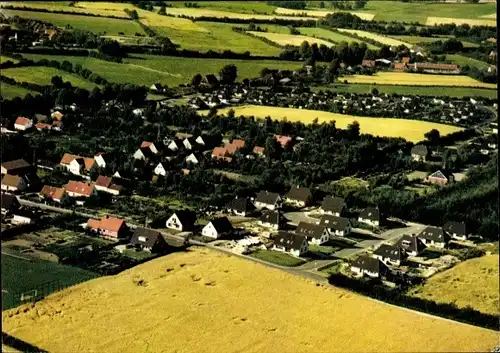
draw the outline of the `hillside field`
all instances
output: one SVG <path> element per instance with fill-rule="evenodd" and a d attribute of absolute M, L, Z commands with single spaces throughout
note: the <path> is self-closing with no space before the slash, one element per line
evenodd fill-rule
<path fill-rule="evenodd" d="M 424 285 L 411 291 L 410 294 L 422 298 L 434 300 L 438 302 L 449 303 L 454 303 L 459 307 L 471 306 L 473 308 L 482 312 L 498 315 L 499 311 L 499 259 L 498 255 L 488 255 L 481 257 L 468 260 L 457 265 L 450 269 L 435 275 L 428 279 Z"/>
<path fill-rule="evenodd" d="M 12 5 L 18 7 L 26 7 L 39 9 L 56 10 L 71 12 L 86 13 L 108 16 L 116 16 L 126 18 L 129 16 L 122 10 L 125 8 L 133 8 L 133 5 L 129 4 L 124 4 L 105 2 L 94 3 L 88 2 L 78 2 L 73 5 L 75 6 L 69 6 L 70 2 L 68 1 L 63 1 L 59 2 L 55 1 L 51 2 L 40 1 L 33 2 L 24 1 L 20 2 L 6 2 L 5 5 Z"/>
<path fill-rule="evenodd" d="M 278 347 L 281 353 L 314 352 L 347 351 L 358 352 L 417 352 L 490 351 L 497 341 L 497 332 L 477 327 L 431 317 L 378 302 L 335 287 L 322 285 L 237 257 L 197 248 L 183 253 L 176 253 L 150 261 L 114 276 L 104 277 L 81 284 L 55 294 L 33 305 L 2 312 L 3 331 L 51 353 L 74 352 L 179 352 L 272 352 Z"/>
<path fill-rule="evenodd" d="M 496 27 L 496 19 L 469 19 L 465 18 L 435 17 L 428 17 L 425 24 L 429 26 L 440 24 L 449 24 L 453 23 L 458 26 L 463 24 L 467 24 L 471 26 L 485 26 Z"/>
<path fill-rule="evenodd" d="M 251 31 L 247 32 L 256 36 L 264 38 L 283 46 L 289 45 L 296 46 L 300 46 L 306 40 L 310 45 L 316 43 L 319 47 L 319 45 L 323 44 L 329 47 L 335 45 L 330 42 L 317 38 L 300 35 L 296 35 L 280 33 L 260 32 L 255 32 Z"/>
<path fill-rule="evenodd" d="M 396 72 L 379 72 L 373 75 L 351 75 L 339 77 L 339 81 L 343 82 L 345 79 L 349 83 L 380 84 L 402 85 L 419 86 L 446 86 L 469 87 L 489 88 L 493 89 L 497 88 L 496 84 L 490 84 L 478 81 L 468 76 L 458 75 L 439 75 Z"/>
<path fill-rule="evenodd" d="M 480 69 L 486 69 L 490 66 L 488 63 L 471 58 L 462 55 L 456 54 L 448 54 L 447 56 L 446 54 L 446 59 L 452 61 L 452 62 L 457 64 L 462 67 L 466 65 Z"/>
<path fill-rule="evenodd" d="M 339 31 L 351 34 L 354 34 L 364 38 L 372 39 L 380 43 L 391 46 L 395 46 L 404 45 L 411 49 L 412 45 L 408 43 L 388 37 L 384 36 L 378 34 L 360 30 L 348 29 L 338 28 Z"/>
<path fill-rule="evenodd" d="M 11 99 L 17 97 L 23 97 L 27 94 L 30 93 L 33 95 L 38 94 L 38 92 L 33 92 L 29 90 L 22 87 L 7 84 L 1 81 L 0 86 L 0 96 L 4 98 L 5 99 Z"/>
<path fill-rule="evenodd" d="M 301 34 L 312 37 L 317 37 L 317 38 L 329 40 L 338 43 L 344 41 L 348 43 L 358 42 L 359 43 L 363 43 L 363 41 L 349 36 L 343 35 L 337 32 L 330 31 L 322 28 L 299 27 L 298 29 Z M 369 43 L 365 43 L 369 49 L 378 49 L 378 47 Z"/>
<path fill-rule="evenodd" d="M 342 11 L 335 10 L 313 9 L 298 10 L 279 7 L 275 9 L 274 13 L 280 15 L 291 15 L 298 16 L 303 15 L 311 17 L 325 17 L 329 14 L 337 12 L 341 12 Z M 348 11 L 352 14 L 357 16 L 364 20 L 368 20 L 368 21 L 372 20 L 376 15 L 364 12 Z"/>
<path fill-rule="evenodd" d="M 411 44 L 425 44 L 434 42 L 439 41 L 445 41 L 449 38 L 447 37 L 423 37 L 419 36 L 399 35 L 390 35 L 389 37 Z M 465 41 L 461 40 L 462 44 L 463 44 L 464 48 L 474 48 L 479 47 L 479 45 L 475 43 Z"/>
<path fill-rule="evenodd" d="M 463 130 L 461 128 L 449 125 L 435 123 L 415 120 L 365 117 L 333 113 L 313 110 L 251 105 L 244 105 L 246 106 L 227 108 L 218 110 L 218 114 L 226 114 L 230 109 L 234 109 L 236 116 L 254 116 L 257 118 L 263 118 L 270 116 L 272 119 L 285 120 L 292 122 L 301 122 L 306 124 L 310 124 L 317 118 L 319 123 L 335 120 L 337 128 L 345 129 L 354 121 L 358 121 L 361 133 L 377 136 L 394 137 L 401 137 L 412 142 L 418 142 L 424 140 L 424 134 L 433 129 L 439 130 L 442 136 L 458 131 Z"/>

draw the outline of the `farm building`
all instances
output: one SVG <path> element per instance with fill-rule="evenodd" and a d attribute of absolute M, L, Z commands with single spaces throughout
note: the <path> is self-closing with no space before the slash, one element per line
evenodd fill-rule
<path fill-rule="evenodd" d="M 329 233 L 326 227 L 320 225 L 309 223 L 304 222 L 300 222 L 295 230 L 295 233 L 306 237 L 309 243 L 319 245 L 326 243 L 329 239 Z"/>
<path fill-rule="evenodd" d="M 378 259 L 374 258 L 365 255 L 359 257 L 351 263 L 351 271 L 359 275 L 366 275 L 373 278 L 378 278 L 386 275 L 389 271 L 388 267 L 384 263 Z"/>
<path fill-rule="evenodd" d="M 348 235 L 351 231 L 352 227 L 349 218 L 340 217 L 326 214 L 321 217 L 320 221 L 320 225 L 326 227 L 330 234 L 336 236 L 344 236 Z"/>
<path fill-rule="evenodd" d="M 460 73 L 460 69 L 458 65 L 454 64 L 449 64 L 427 63 L 414 63 L 413 65 L 412 63 L 412 68 L 416 71 L 421 71 L 431 73 L 439 73 L 454 74 L 458 74 Z"/>
<path fill-rule="evenodd" d="M 254 206 L 251 202 L 249 198 L 238 198 L 231 200 L 226 206 L 227 211 L 236 215 L 245 217 L 249 214 L 254 211 L 255 207 Z"/>
<path fill-rule="evenodd" d="M 122 220 L 114 217 L 104 216 L 101 220 L 89 219 L 87 223 L 87 228 L 92 232 L 98 233 L 103 237 L 107 239 L 113 240 L 117 240 L 123 237 L 127 229 L 126 223 Z"/>
<path fill-rule="evenodd" d="M 443 230 L 447 233 L 453 238 L 462 240 L 466 240 L 468 237 L 466 231 L 466 226 L 464 222 L 447 221 L 443 227 Z"/>
<path fill-rule="evenodd" d="M 426 182 L 433 184 L 445 185 L 449 183 L 450 182 L 454 181 L 453 175 L 451 173 L 448 177 L 440 171 L 439 170 L 431 174 L 426 178 Z"/>
<path fill-rule="evenodd" d="M 196 215 L 193 211 L 187 210 L 177 210 L 172 216 L 167 219 L 166 224 L 166 228 L 182 231 L 188 231 L 193 230 L 196 220 Z"/>
<path fill-rule="evenodd" d="M 16 159 L 18 160 L 14 160 L 1 163 L 1 174 L 4 175 L 4 174 L 17 175 L 23 174 L 32 170 L 32 166 L 29 163 L 22 159 Z"/>
<path fill-rule="evenodd" d="M 139 227 L 135 228 L 129 244 L 132 247 L 140 250 L 149 252 L 154 253 L 161 253 L 167 248 L 167 244 L 164 239 L 160 232 L 145 228 Z"/>
<path fill-rule="evenodd" d="M 272 250 L 284 252 L 288 253 L 295 256 L 300 256 L 306 252 L 307 252 L 308 248 L 307 238 L 305 236 L 291 233 L 287 232 L 280 231 L 275 238 L 273 243 Z"/>
<path fill-rule="evenodd" d="M 380 211 L 378 208 L 374 207 L 369 207 L 360 212 L 358 219 L 358 222 L 364 223 L 369 225 L 378 227 L 380 224 Z"/>
<path fill-rule="evenodd" d="M 14 213 L 11 223 L 16 225 L 25 224 L 31 224 L 34 220 L 35 216 L 33 212 L 25 209 L 20 209 Z"/>
<path fill-rule="evenodd" d="M 327 196 L 323 201 L 320 209 L 321 213 L 323 213 L 333 215 L 339 217 L 341 216 L 346 206 L 345 200 L 341 198 L 337 197 L 335 197 Z"/>
<path fill-rule="evenodd" d="M 270 210 L 273 210 L 281 208 L 282 204 L 282 200 L 279 194 L 266 191 L 259 191 L 259 192 L 256 197 L 254 202 L 255 206 L 257 209 L 261 209 L 266 208 Z"/>
<path fill-rule="evenodd" d="M 448 243 L 449 237 L 447 233 L 441 228 L 429 226 L 416 236 L 427 246 L 432 246 L 438 248 L 445 248 L 447 241 Z"/>
<path fill-rule="evenodd" d="M 281 212 L 280 211 L 276 211 L 266 210 L 268 211 L 263 211 L 261 217 L 260 215 L 259 223 L 260 225 L 276 229 L 277 230 L 281 229 L 285 223 L 285 221 Z"/>
<path fill-rule="evenodd" d="M 5 174 L 1 181 L 1 190 L 4 191 L 11 192 L 24 191 L 27 187 L 25 180 L 21 177 L 16 175 Z"/>
<path fill-rule="evenodd" d="M 290 205 L 293 205 L 297 207 L 302 207 L 309 206 L 312 201 L 312 194 L 309 188 L 301 187 L 292 187 L 284 197 L 284 202 Z"/>
<path fill-rule="evenodd" d="M 373 257 L 380 260 L 386 264 L 390 264 L 398 266 L 403 262 L 406 256 L 405 251 L 401 247 L 397 246 L 392 246 L 387 244 L 383 244 L 373 252 Z"/>
<path fill-rule="evenodd" d="M 231 223 L 227 217 L 220 217 L 212 220 L 202 229 L 202 235 L 208 237 L 217 239 L 223 237 L 231 235 L 235 231 Z"/>
<path fill-rule="evenodd" d="M 417 256 L 424 250 L 426 246 L 418 237 L 409 235 L 405 235 L 394 245 L 400 247 L 405 251 L 407 255 L 412 256 Z"/>

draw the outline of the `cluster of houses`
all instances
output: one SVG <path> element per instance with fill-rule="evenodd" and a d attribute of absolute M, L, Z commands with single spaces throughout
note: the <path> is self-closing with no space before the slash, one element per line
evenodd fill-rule
<path fill-rule="evenodd" d="M 412 62 L 412 57 L 406 56 L 408 57 L 402 57 L 401 60 L 392 62 L 386 59 L 368 60 L 362 60 L 361 66 L 370 68 L 381 67 L 390 67 L 397 71 L 403 72 L 406 71 L 410 71 L 430 73 L 457 74 L 459 74 L 461 71 L 459 66 L 455 64 L 445 64 L 425 62 Z M 416 55 L 422 56 L 420 51 Z"/>
<path fill-rule="evenodd" d="M 10 219 L 10 224 L 16 225 L 29 224 L 33 222 L 34 218 L 33 212 L 28 209 L 24 208 L 20 203 L 15 195 L 8 193 L 2 192 L 0 197 L 1 201 L 1 215 L 3 220 Z"/>
<path fill-rule="evenodd" d="M 34 119 L 21 116 L 17 117 L 14 123 L 14 129 L 18 131 L 28 131 L 35 128 L 39 131 L 44 130 L 62 131 L 63 127 L 63 119 L 65 115 L 58 109 L 52 109 L 50 116 L 50 120 L 48 116 L 41 114 L 35 114 Z M 70 106 L 70 109 L 74 110 L 78 107 L 74 104 Z"/>
<path fill-rule="evenodd" d="M 17 159 L 15 160 L 7 161 L 1 163 L 1 173 L 2 177 L 1 182 L 1 190 L 7 192 L 14 193 L 21 192 L 38 185 L 39 179 L 33 166 L 29 163 L 22 159 Z"/>
<path fill-rule="evenodd" d="M 426 247 L 432 247 L 444 250 L 451 239 L 463 240 L 467 240 L 468 236 L 465 223 L 459 222 L 449 221 L 442 227 L 427 226 L 421 233 L 414 235 L 404 235 L 395 245 L 383 244 L 374 251 L 371 255 L 364 255 L 359 257 L 351 263 L 351 271 L 357 275 L 366 275 L 373 278 L 384 277 L 387 273 L 391 272 L 392 267 L 399 267 L 410 257 L 414 257 L 419 256 Z"/>

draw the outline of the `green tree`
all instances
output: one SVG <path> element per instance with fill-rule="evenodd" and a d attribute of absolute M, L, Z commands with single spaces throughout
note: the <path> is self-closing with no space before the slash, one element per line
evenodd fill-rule
<path fill-rule="evenodd" d="M 348 125 L 348 129 L 347 129 L 351 138 L 358 138 L 360 135 L 360 127 L 359 122 L 355 121 Z"/>
<path fill-rule="evenodd" d="M 233 84 L 235 81 L 237 77 L 237 67 L 232 64 L 224 66 L 221 70 L 220 69 L 219 76 L 221 83 L 226 84 Z"/>
<path fill-rule="evenodd" d="M 198 73 L 194 76 L 193 77 L 191 81 L 191 85 L 195 87 L 198 87 L 200 84 L 202 80 L 202 75 Z"/>
<path fill-rule="evenodd" d="M 424 134 L 424 136 L 431 144 L 436 145 L 439 141 L 440 137 L 440 133 L 437 129 L 433 129 L 428 132 Z"/>
<path fill-rule="evenodd" d="M 166 15 L 166 9 L 164 5 L 162 5 L 159 10 L 158 13 L 160 15 Z"/>
<path fill-rule="evenodd" d="M 266 139 L 265 146 L 265 155 L 270 158 L 274 159 L 278 159 L 281 155 L 282 150 L 281 146 L 277 140 L 273 137 L 269 137 Z"/>

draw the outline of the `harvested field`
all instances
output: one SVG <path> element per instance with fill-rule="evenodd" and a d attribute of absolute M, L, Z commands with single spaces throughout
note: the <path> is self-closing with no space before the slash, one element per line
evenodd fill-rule
<path fill-rule="evenodd" d="M 269 4 L 265 2 L 255 1 L 232 1 L 228 2 L 220 1 L 203 1 L 198 3 L 199 6 L 203 8 L 209 8 L 218 10 L 222 11 L 238 13 L 261 14 L 266 14 L 271 15 L 276 7 Z M 185 7 L 185 3 L 181 2 L 169 2 L 174 7 Z"/>
<path fill-rule="evenodd" d="M 257 32 L 251 31 L 247 32 L 259 37 L 265 38 L 278 44 L 284 46 L 286 45 L 299 46 L 306 40 L 309 44 L 314 44 L 315 42 L 318 46 L 323 44 L 329 47 L 335 45 L 330 42 L 317 38 L 300 35 L 285 34 L 281 33 Z"/>
<path fill-rule="evenodd" d="M 468 24 L 471 26 L 487 26 L 496 27 L 496 19 L 475 19 L 459 18 L 437 17 L 428 17 L 425 25 L 432 26 L 438 24 L 449 24 L 454 23 L 457 25 Z"/>
<path fill-rule="evenodd" d="M 445 37 L 424 37 L 418 36 L 398 35 L 390 35 L 390 37 L 398 40 L 412 44 L 429 43 L 435 42 L 438 41 L 444 41 L 449 38 Z M 479 47 L 479 45 L 475 43 L 464 41 L 463 40 L 461 41 L 465 48 L 472 48 Z"/>
<path fill-rule="evenodd" d="M 459 75 L 439 75 L 397 72 L 378 72 L 377 74 L 371 75 L 352 75 L 341 77 L 340 76 L 339 81 L 347 80 L 350 83 L 381 84 L 420 86 L 446 86 L 469 87 L 478 87 L 495 89 L 497 88 L 496 84 L 490 84 L 479 81 L 467 76 Z"/>
<path fill-rule="evenodd" d="M 358 42 L 359 43 L 364 43 L 362 40 L 348 36 L 343 35 L 337 32 L 330 31 L 322 28 L 299 27 L 298 29 L 301 34 L 322 39 L 328 40 L 337 43 L 344 41 L 348 43 Z M 367 42 L 366 44 L 369 49 L 378 49 L 378 47 L 373 45 Z"/>
<path fill-rule="evenodd" d="M 274 15 L 263 15 L 257 14 L 239 13 L 216 10 L 209 9 L 205 8 L 178 8 L 172 7 L 170 8 L 166 8 L 166 13 L 171 15 L 178 16 L 182 15 L 195 18 L 200 17 L 216 17 L 221 18 L 228 17 L 226 18 L 245 19 L 249 19 L 270 20 L 274 18 L 290 19 L 299 20 L 315 20 L 315 17 L 286 16 Z"/>
<path fill-rule="evenodd" d="M 128 18 L 128 15 L 122 10 L 125 8 L 133 8 L 133 5 L 129 4 L 123 4 L 104 2 L 95 3 L 87 2 L 78 2 L 73 6 L 69 6 L 69 1 L 55 2 L 29 2 L 7 2 L 6 5 L 12 5 L 18 7 L 26 7 L 38 9 L 54 10 L 72 12 L 76 12 L 84 14 L 94 14 L 104 16 L 114 16 Z"/>
<path fill-rule="evenodd" d="M 432 129 L 436 129 L 440 131 L 441 135 L 446 135 L 463 129 L 454 126 L 422 121 L 385 118 L 373 118 L 339 114 L 321 111 L 302 109 L 286 108 L 265 106 L 247 105 L 245 106 L 228 108 L 219 110 L 219 114 L 226 114 L 229 109 L 235 109 L 235 116 L 254 116 L 258 118 L 263 118 L 270 116 L 274 119 L 285 119 L 291 122 L 301 122 L 306 124 L 310 124 L 317 118 L 319 123 L 335 120 L 337 128 L 345 129 L 350 124 L 354 121 L 359 121 L 361 133 L 370 134 L 376 136 L 401 137 L 413 142 L 418 142 L 424 140 L 424 134 Z M 205 110 L 203 114 L 208 113 Z"/>
<path fill-rule="evenodd" d="M 498 255 L 487 255 L 482 257 L 468 260 L 461 263 L 450 269 L 433 276 L 422 286 L 413 289 L 410 293 L 415 296 L 445 303 L 454 303 L 459 307 L 471 306 L 473 308 L 482 312 L 499 315 L 499 259 Z"/>
<path fill-rule="evenodd" d="M 414 45 L 404 42 L 388 37 L 380 35 L 370 32 L 360 30 L 348 29 L 338 28 L 339 31 L 351 34 L 355 34 L 361 37 L 372 39 L 380 43 L 391 46 L 395 46 L 404 45 L 408 47 L 409 48 L 410 48 Z"/>
<path fill-rule="evenodd" d="M 337 10 L 311 10 L 307 9 L 303 10 L 299 10 L 277 7 L 274 12 L 279 15 L 301 15 L 305 14 L 305 16 L 316 17 L 325 17 L 329 14 L 335 13 L 336 12 L 341 12 Z M 362 12 L 355 12 L 349 11 L 350 13 L 359 17 L 364 20 L 368 20 L 369 21 L 371 20 L 376 16 L 373 14 Z"/>
<path fill-rule="evenodd" d="M 485 15 L 481 16 L 481 18 L 494 19 L 496 20 L 497 16 L 497 14 L 495 13 L 491 13 L 493 14 Z"/>
<path fill-rule="evenodd" d="M 219 352 L 269 352 L 280 346 L 279 352 L 331 352 L 333 347 L 338 351 L 377 352 L 417 352 L 484 351 L 491 350 L 497 341 L 497 332 L 431 317 L 387 305 L 334 287 L 318 286 L 313 282 L 239 258 L 203 249 L 196 249 L 183 253 L 177 253 L 156 259 L 115 276 L 97 279 L 55 294 L 32 306 L 3 312 L 3 331 L 51 353 L 83 351 L 92 352 Z"/>

